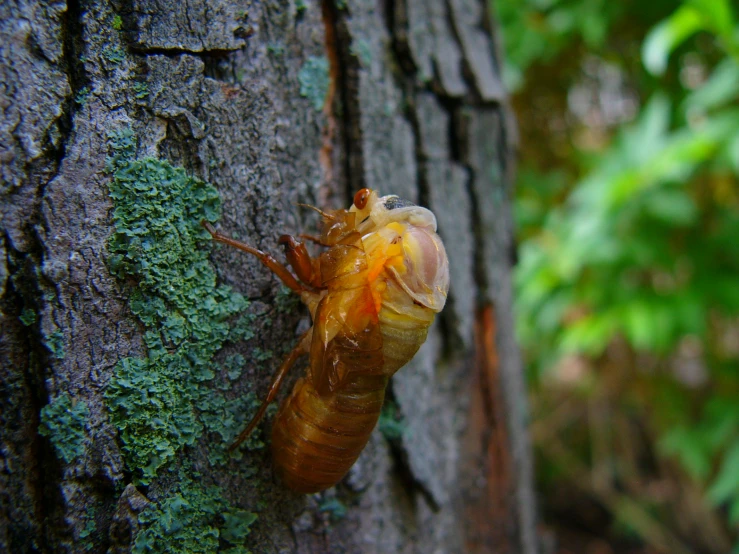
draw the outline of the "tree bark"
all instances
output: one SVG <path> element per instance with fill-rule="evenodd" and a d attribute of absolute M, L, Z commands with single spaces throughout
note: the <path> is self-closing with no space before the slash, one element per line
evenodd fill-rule
<path fill-rule="evenodd" d="M 341 552 L 536 552 L 535 515 L 521 363 L 513 334 L 510 272 L 513 261 L 510 189 L 515 131 L 501 81 L 486 2 L 469 0 L 311 0 L 252 2 L 188 0 L 184 4 L 145 0 L 42 2 L 18 0 L 0 5 L 2 208 L 0 247 L 0 317 L 2 460 L 0 475 L 0 550 L 10 552 L 95 552 L 164 551 Z M 343 207 L 362 186 L 398 195 L 433 209 L 449 254 L 452 284 L 448 303 L 416 358 L 393 378 L 389 391 L 390 405 L 360 460 L 341 484 L 319 495 L 292 495 L 273 480 L 268 451 L 255 439 L 241 457 L 214 459 L 226 440 L 218 425 L 238 427 L 267 388 L 272 373 L 309 319 L 307 313 L 286 301 L 278 283 L 255 260 L 233 250 L 213 248 L 208 266 L 230 290 L 220 296 L 213 284 L 206 292 L 231 304 L 228 322 L 247 321 L 249 327 L 218 341 L 219 351 L 203 363 L 213 371 L 200 378 L 157 373 L 151 346 L 162 336 L 173 338 L 177 321 L 147 314 L 142 298 L 171 306 L 177 292 L 148 281 L 141 260 L 121 267 L 110 237 L 151 230 L 123 230 L 114 191 L 136 169 L 132 184 L 150 193 L 175 182 L 186 191 L 218 190 L 222 204 L 219 230 L 274 253 L 278 235 L 316 230 L 317 215 L 295 204 Z M 178 402 L 135 424 L 126 419 L 144 401 L 155 407 L 163 390 Z M 129 362 L 151 371 L 151 383 L 135 399 L 124 369 Z M 148 470 L 134 463 L 144 442 L 162 450 Z M 182 436 L 183 423 L 166 419 L 173 413 L 192 418 L 192 435 Z M 173 341 L 163 347 L 158 359 L 180 359 Z M 188 300 L 196 311 L 212 305 L 210 296 Z M 182 344 L 201 344 L 195 327 Z M 140 250 L 166 251 L 164 244 L 142 244 Z M 284 387 L 289 390 L 303 369 L 295 370 Z"/>

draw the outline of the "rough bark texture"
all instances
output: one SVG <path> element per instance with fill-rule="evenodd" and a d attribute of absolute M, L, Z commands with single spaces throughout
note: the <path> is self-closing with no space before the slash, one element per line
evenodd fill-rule
<path fill-rule="evenodd" d="M 486 3 L 478 0 L 184 1 L 143 0 L 43 2 L 18 0 L 0 4 L 0 145 L 2 212 L 0 243 L 0 433 L 0 550 L 10 552 L 125 552 L 184 548 L 182 524 L 202 549 L 245 547 L 256 553 L 537 552 L 530 462 L 525 429 L 526 406 L 519 357 L 512 332 L 510 273 L 513 255 L 509 198 L 513 129 L 501 83 Z M 113 418 L 106 395 L 125 357 L 146 359 L 145 326 L 130 299 L 140 283 L 111 275 L 109 243 L 112 227 L 110 141 L 131 129 L 137 158 L 162 160 L 216 186 L 223 203 L 219 229 L 274 253 L 278 234 L 315 229 L 315 213 L 295 207 L 300 202 L 323 206 L 346 206 L 354 190 L 364 187 L 397 194 L 432 208 L 450 257 L 452 286 L 448 305 L 417 357 L 394 378 L 389 391 L 394 407 L 345 481 L 325 493 L 308 497 L 292 494 L 273 481 L 267 448 L 247 450 L 241 459 L 217 463 L 207 457 L 224 438 L 206 425 L 145 483 L 121 446 L 125 422 Z M 211 362 L 217 377 L 203 381 L 204 393 L 230 400 L 262 395 L 279 359 L 308 321 L 306 312 L 283 305 L 278 283 L 255 260 L 233 250 L 212 249 L 219 280 L 249 298 L 250 329 L 237 340 L 229 340 Z M 241 375 L 232 381 L 218 378 L 227 360 L 243 361 Z M 190 411 L 203 420 L 206 409 L 195 402 Z M 254 405 L 243 405 L 241 420 Z"/>

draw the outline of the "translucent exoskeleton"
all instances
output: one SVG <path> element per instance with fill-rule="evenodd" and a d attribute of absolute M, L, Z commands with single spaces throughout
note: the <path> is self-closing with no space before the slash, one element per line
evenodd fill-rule
<path fill-rule="evenodd" d="M 381 197 L 374 190 L 362 189 L 356 195 L 350 209 L 327 212 L 318 210 L 324 219 L 321 236 L 279 237 L 287 259 L 296 276 L 270 255 L 218 233 L 210 225 L 204 224 L 215 240 L 231 245 L 255 256 L 301 298 L 310 311 L 313 323 L 277 371 L 265 399 L 257 413 L 232 447 L 238 446 L 254 429 L 277 394 L 288 371 L 303 354 L 309 354 L 308 368 L 279 409 L 273 426 L 271 446 L 276 473 L 289 488 L 302 493 L 319 492 L 339 482 L 358 458 L 379 418 L 389 378 L 412 358 L 423 343 L 436 314 L 444 308 L 449 286 L 448 260 L 442 242 L 436 231 L 436 219 L 431 211 L 392 195 Z M 318 257 L 312 258 L 300 239 L 308 240 L 326 248 Z"/>

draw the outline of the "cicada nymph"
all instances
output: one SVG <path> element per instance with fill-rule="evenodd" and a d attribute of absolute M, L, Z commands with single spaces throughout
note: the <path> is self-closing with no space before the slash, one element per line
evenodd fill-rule
<path fill-rule="evenodd" d="M 448 260 L 441 240 L 436 231 L 436 219 L 431 211 L 392 195 L 380 197 L 371 189 L 362 189 L 355 195 L 353 205 L 347 210 L 322 212 L 323 230 L 319 237 L 299 236 L 327 248 L 316 258 L 312 258 L 304 244 L 294 237 L 286 235 L 280 237 L 289 264 L 297 277 L 270 255 L 218 233 L 210 225 L 204 224 L 214 239 L 253 254 L 291 289 L 300 295 L 311 314 L 313 325 L 303 336 L 275 374 L 268 394 L 257 413 L 231 448 L 235 447 L 249 436 L 275 397 L 287 373 L 301 355 L 309 354 L 309 367 L 279 409 L 273 427 L 271 445 L 275 471 L 287 487 L 301 493 L 313 493 L 329 488 L 341 480 L 358 458 L 378 420 L 389 378 L 411 360 L 425 340 L 435 316 L 444 307 L 449 286 Z"/>

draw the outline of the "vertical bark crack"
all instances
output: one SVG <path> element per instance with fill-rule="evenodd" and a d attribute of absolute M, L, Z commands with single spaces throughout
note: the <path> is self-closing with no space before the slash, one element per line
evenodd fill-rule
<path fill-rule="evenodd" d="M 48 441 L 41 438 L 37 431 L 40 421 L 40 412 L 49 401 L 49 393 L 46 386 L 46 371 L 54 362 L 45 342 L 42 329 L 43 317 L 49 313 L 48 304 L 54 301 L 54 287 L 43 274 L 44 242 L 40 228 L 43 224 L 42 203 L 47 186 L 58 175 L 74 130 L 74 121 L 79 97 L 90 83 L 82 59 L 83 49 L 83 9 L 79 0 L 69 0 L 61 21 L 62 56 L 61 63 L 66 75 L 71 92 L 65 100 L 58 123 L 61 136 L 56 147 L 47 137 L 44 155 L 34 162 L 28 173 L 28 181 L 37 184 L 32 201 L 25 218 L 27 243 L 24 253 L 14 249 L 10 237 L 6 236 L 11 285 L 3 302 L 15 302 L 15 309 L 5 316 L 13 323 L 26 363 L 23 385 L 27 392 L 24 398 L 13 398 L 16 408 L 33 415 L 25 423 L 31 441 L 25 448 L 26 462 L 32 462 L 29 480 L 36 522 L 43 522 L 43 527 L 26 540 L 41 551 L 51 550 L 52 535 L 64 536 L 67 532 L 60 510 L 64 503 L 61 495 L 60 484 L 62 477 L 61 465 Z M 35 317 L 32 323 L 21 327 L 18 318 L 22 313 L 33 313 Z"/>
<path fill-rule="evenodd" d="M 323 10 L 328 42 L 333 40 L 333 44 L 328 44 L 330 63 L 336 64 L 331 73 L 336 80 L 335 86 L 339 92 L 339 106 L 344 146 L 344 167 L 347 198 L 352 198 L 356 191 L 367 186 L 364 174 L 363 144 L 360 103 L 359 98 L 359 78 L 360 64 L 351 51 L 351 36 L 346 23 L 346 11 L 338 9 L 332 0 L 323 0 Z"/>
<path fill-rule="evenodd" d="M 37 236 L 31 252 L 21 252 L 13 248 L 10 238 L 5 235 L 9 273 L 8 285 L 0 302 L 4 322 L 3 337 L 0 346 L 6 363 L 14 365 L 22 377 L 17 383 L 12 382 L 13 371 L 7 368 L 2 383 L 2 401 L 11 404 L 5 408 L 8 414 L 16 414 L 21 420 L 7 421 L 7 440 L 13 444 L 13 450 L 23 461 L 35 522 L 50 522 L 54 509 L 59 503 L 57 484 L 60 471 L 59 464 L 50 445 L 37 434 L 41 410 L 48 402 L 44 370 L 51 362 L 49 353 L 43 343 L 40 314 L 43 298 L 40 271 L 41 244 Z M 26 529 L 33 538 L 16 536 L 16 541 L 32 542 L 42 551 L 46 551 L 48 546 L 49 526 L 42 529 Z M 21 442 L 12 440 L 19 431 L 23 437 Z M 36 317 L 30 322 L 28 317 L 32 313 Z M 20 323 L 24 313 L 26 323 Z M 14 509 L 23 510 L 20 505 Z"/>
<path fill-rule="evenodd" d="M 90 78 L 86 73 L 83 60 L 84 45 L 83 36 L 83 9 L 80 0 L 67 0 L 67 9 L 62 17 L 61 26 L 63 63 L 71 90 L 71 94 L 65 103 L 61 122 L 62 138 L 57 156 L 59 166 L 64 157 L 68 140 L 73 130 L 73 123 L 78 95 L 91 84 Z"/>

